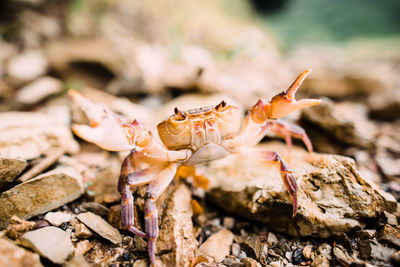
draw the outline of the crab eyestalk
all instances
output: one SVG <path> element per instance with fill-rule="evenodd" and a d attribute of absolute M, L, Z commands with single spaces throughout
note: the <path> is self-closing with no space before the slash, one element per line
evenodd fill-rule
<path fill-rule="evenodd" d="M 303 99 L 298 101 L 294 98 L 297 91 L 307 76 L 312 72 L 308 69 L 301 73 L 298 77 L 286 91 L 278 94 L 273 97 L 270 101 L 266 102 L 260 99 L 256 104 L 251 110 L 253 119 L 260 121 L 261 120 L 263 121 L 267 119 L 278 119 L 284 117 L 297 110 L 316 105 L 320 104 L 321 100 L 317 99 Z"/>

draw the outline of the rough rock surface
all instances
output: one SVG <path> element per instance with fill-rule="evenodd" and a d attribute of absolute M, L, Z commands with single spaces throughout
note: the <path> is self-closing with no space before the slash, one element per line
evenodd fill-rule
<path fill-rule="evenodd" d="M 43 77 L 38 79 L 31 83 L 25 86 L 19 90 L 16 96 L 16 100 L 20 103 L 30 105 L 37 103 L 42 100 L 51 95 L 53 95 L 61 92 L 63 84 L 60 80 L 49 76 Z"/>
<path fill-rule="evenodd" d="M 95 232 L 104 238 L 110 241 L 115 244 L 118 244 L 122 242 L 122 237 L 118 231 L 118 230 L 113 227 L 109 224 L 103 219 L 99 216 L 95 214 L 90 212 L 85 212 L 87 213 L 82 213 L 77 216 L 78 219 Z"/>
<path fill-rule="evenodd" d="M 50 226 L 36 230 L 25 233 L 18 241 L 18 243 L 26 247 L 30 248 L 39 253 L 39 254 L 55 263 L 61 264 L 65 262 L 74 252 L 74 247 L 70 239 L 70 234 L 56 227 Z"/>
<path fill-rule="evenodd" d="M 13 242 L 0 238 L 0 266 L 24 267 L 28 266 L 31 267 L 38 267 L 42 266 L 40 260 L 39 255 L 30 252 L 20 247 L 16 246 Z"/>
<path fill-rule="evenodd" d="M 52 170 L 26 182 L 18 185 L 0 194 L 0 229 L 4 228 L 8 223 L 11 217 L 15 215 L 23 219 L 28 219 L 32 217 L 54 209 L 76 199 L 82 195 L 83 191 L 81 176 L 74 168 L 68 167 L 59 167 L 59 168 Z"/>
<path fill-rule="evenodd" d="M 11 182 L 15 179 L 17 175 L 23 171 L 27 165 L 25 160 L 13 158 L 2 158 L 1 156 L 0 161 L 0 187 L 1 187 L 6 184 Z"/>
<path fill-rule="evenodd" d="M 201 245 L 196 253 L 196 256 L 199 257 L 201 256 L 209 258 L 216 262 L 220 262 L 229 254 L 231 245 L 233 241 L 234 235 L 229 230 L 223 229 L 212 235 Z"/>
<path fill-rule="evenodd" d="M 248 160 L 239 155 L 235 155 L 219 161 L 210 163 L 209 167 L 204 169 L 203 173 L 210 178 L 210 186 L 208 190 L 209 199 L 213 201 L 227 211 L 264 223 L 272 229 L 295 236 L 314 236 L 324 238 L 364 226 L 365 220 L 376 218 L 378 211 L 395 212 L 397 205 L 395 199 L 360 177 L 353 160 L 342 156 L 321 154 L 315 153 L 311 155 L 299 148 L 294 148 L 289 154 L 283 144 L 271 143 L 258 147 L 279 152 L 293 170 L 298 186 L 298 196 L 299 210 L 295 217 L 291 220 L 292 205 L 282 181 L 277 167 L 265 163 Z"/>
<path fill-rule="evenodd" d="M 191 218 L 193 213 L 191 205 L 191 191 L 183 184 L 179 184 L 176 190 L 171 195 L 169 199 L 160 224 L 160 228 L 159 237 L 156 242 L 158 252 L 163 254 L 161 258 L 160 266 L 188 266 L 194 257 L 194 253 L 197 243 L 193 231 L 193 226 Z"/>

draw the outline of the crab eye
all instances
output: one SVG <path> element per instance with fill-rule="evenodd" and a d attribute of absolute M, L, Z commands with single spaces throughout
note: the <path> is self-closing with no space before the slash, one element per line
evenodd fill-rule
<path fill-rule="evenodd" d="M 222 111 L 221 110 L 226 107 L 226 103 L 223 99 L 216 107 L 215 105 L 215 109 L 218 111 Z"/>
<path fill-rule="evenodd" d="M 176 107 L 175 107 L 174 111 L 175 115 L 173 117 L 175 120 L 180 121 L 185 120 L 186 118 L 186 113 L 185 113 L 181 111 Z"/>

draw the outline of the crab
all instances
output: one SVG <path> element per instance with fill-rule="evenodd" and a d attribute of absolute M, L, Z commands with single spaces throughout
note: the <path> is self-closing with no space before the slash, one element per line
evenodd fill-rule
<path fill-rule="evenodd" d="M 122 224 L 125 229 L 148 240 L 148 251 L 151 264 L 155 267 L 155 244 L 158 234 L 158 213 L 156 207 L 156 202 L 175 176 L 179 165 L 192 166 L 223 158 L 232 153 L 239 153 L 246 157 L 266 162 L 273 162 L 278 164 L 282 180 L 291 198 L 294 217 L 297 211 L 297 187 L 295 178 L 288 165 L 277 152 L 264 150 L 254 147 L 266 134 L 268 130 L 284 137 L 288 145 L 291 146 L 291 137 L 301 138 L 309 153 L 313 151 L 312 145 L 305 131 L 299 126 L 283 121 L 279 119 L 297 110 L 319 104 L 321 100 L 315 99 L 303 99 L 296 102 L 295 93 L 311 70 L 305 70 L 286 91 L 276 95 L 269 101 L 259 100 L 251 109 L 246 116 L 242 127 L 240 127 L 241 114 L 238 107 L 227 104 L 224 100 L 215 106 L 210 106 L 184 111 L 175 108 L 174 114 L 161 122 L 157 126 L 159 139 L 150 131 L 146 129 L 136 120 L 129 124 L 122 124 L 118 116 L 109 110 L 102 108 L 91 102 L 74 90 L 69 91 L 70 96 L 85 113 L 90 121 L 90 125 L 73 124 L 72 129 L 74 133 L 83 139 L 109 151 L 128 151 L 129 153 L 123 161 L 118 184 L 118 189 L 121 195 L 121 212 Z M 134 226 L 134 199 L 129 187 L 148 184 L 145 196 L 145 209 L 144 213 L 145 233 Z"/>

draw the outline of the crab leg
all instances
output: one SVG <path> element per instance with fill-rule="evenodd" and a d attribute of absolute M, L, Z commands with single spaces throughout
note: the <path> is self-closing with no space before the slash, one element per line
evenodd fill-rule
<path fill-rule="evenodd" d="M 145 227 L 146 233 L 148 240 L 148 248 L 150 260 L 152 265 L 155 266 L 155 242 L 157 238 L 158 234 L 158 213 L 156 207 L 156 201 L 159 197 L 164 191 L 170 183 L 174 177 L 176 173 L 178 165 L 177 163 L 170 163 L 165 169 L 160 172 L 157 176 L 150 184 L 147 189 L 145 197 L 146 198 L 145 205 Z"/>
<path fill-rule="evenodd" d="M 314 151 L 313 150 L 312 144 L 304 129 L 301 127 L 292 123 L 286 121 L 280 120 L 276 120 L 269 123 L 270 128 L 269 129 L 273 132 L 279 135 L 284 137 L 286 142 L 289 149 L 291 149 L 292 145 L 291 135 L 292 136 L 301 139 L 307 148 L 307 149 L 310 153 Z"/>
<path fill-rule="evenodd" d="M 251 159 L 264 161 L 278 163 L 280 166 L 280 174 L 284 184 L 291 197 L 293 207 L 293 211 L 292 216 L 294 217 L 297 212 L 298 205 L 297 196 L 297 186 L 295 178 L 292 171 L 287 164 L 281 157 L 277 152 L 265 150 L 261 150 L 256 148 L 248 148 L 241 152 Z"/>
<path fill-rule="evenodd" d="M 133 163 L 136 159 L 138 152 L 133 151 L 125 158 L 122 164 L 120 177 L 119 179 L 118 188 L 121 195 L 121 211 L 122 225 L 128 230 L 134 234 L 144 237 L 147 235 L 141 231 L 134 226 L 134 199 L 129 189 L 129 185 L 139 185 L 149 183 L 154 177 L 161 169 L 160 167 L 156 166 L 145 169 L 139 170 L 134 170 L 136 169 Z"/>

